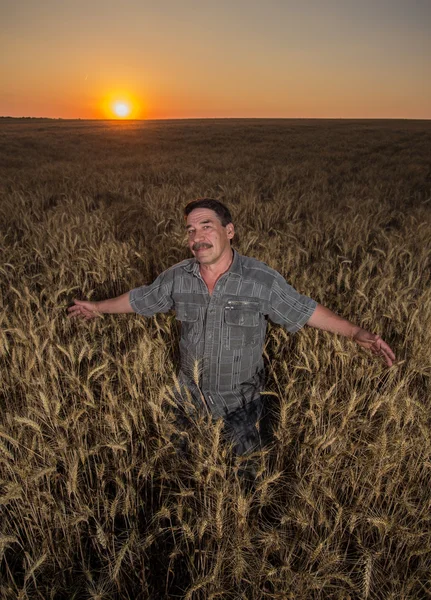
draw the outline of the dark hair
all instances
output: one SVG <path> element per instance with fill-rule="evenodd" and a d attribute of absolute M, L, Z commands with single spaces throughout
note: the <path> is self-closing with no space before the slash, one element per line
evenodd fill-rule
<path fill-rule="evenodd" d="M 221 202 L 215 199 L 209 198 L 200 198 L 190 202 L 185 206 L 184 211 L 184 216 L 187 217 L 194 209 L 201 208 L 206 208 L 214 211 L 219 219 L 223 227 L 225 227 L 230 223 L 232 223 L 232 217 L 230 212 L 228 208 Z"/>

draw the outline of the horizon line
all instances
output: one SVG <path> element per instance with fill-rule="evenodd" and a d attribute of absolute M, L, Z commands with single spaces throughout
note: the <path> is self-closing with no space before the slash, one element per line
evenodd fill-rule
<path fill-rule="evenodd" d="M 71 117 L 44 117 L 0 115 L 0 119 L 21 120 L 42 120 L 65 121 L 75 121 L 120 122 L 124 123 L 131 122 L 171 121 L 199 121 L 230 120 L 304 120 L 349 121 L 430 121 L 431 117 L 338 117 L 216 117 L 188 117 L 166 118 L 123 119 L 115 118 L 93 118 Z"/>

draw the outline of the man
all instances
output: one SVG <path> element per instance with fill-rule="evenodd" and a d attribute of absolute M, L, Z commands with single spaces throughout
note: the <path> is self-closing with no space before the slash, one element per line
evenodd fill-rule
<path fill-rule="evenodd" d="M 301 295 L 277 272 L 258 260 L 240 255 L 230 246 L 234 235 L 234 227 L 229 209 L 217 200 L 205 198 L 190 202 L 184 209 L 189 247 L 194 257 L 177 264 L 163 272 L 152 284 L 137 288 L 116 298 L 97 302 L 77 301 L 68 309 L 71 316 L 90 319 L 101 313 L 139 313 L 147 317 L 174 309 L 178 320 L 182 322 L 180 347 L 181 361 L 179 381 L 186 397 L 188 390 L 196 406 L 208 410 L 215 419 L 223 417 L 225 435 L 233 442 L 235 453 L 244 455 L 268 442 L 268 431 L 261 427 L 259 432 L 255 424 L 264 414 L 265 407 L 261 394 L 264 384 L 264 370 L 262 354 L 268 319 L 284 327 L 293 334 L 306 324 L 313 327 L 350 337 L 361 346 L 382 357 L 389 367 L 396 358 L 391 349 L 379 336 L 354 325 L 308 297 Z M 181 407 L 181 396 L 177 400 Z"/>

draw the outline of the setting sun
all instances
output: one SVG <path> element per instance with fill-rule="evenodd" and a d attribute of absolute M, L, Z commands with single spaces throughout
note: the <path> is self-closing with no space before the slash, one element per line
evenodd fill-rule
<path fill-rule="evenodd" d="M 141 103 L 136 94 L 126 90 L 118 90 L 117 90 L 106 93 L 103 98 L 100 105 L 101 112 L 105 118 L 111 119 L 124 120 L 137 119 L 142 118 Z"/>
<path fill-rule="evenodd" d="M 131 109 L 129 103 L 123 102 L 116 102 L 113 107 L 114 113 L 120 118 L 125 118 L 130 115 Z"/>

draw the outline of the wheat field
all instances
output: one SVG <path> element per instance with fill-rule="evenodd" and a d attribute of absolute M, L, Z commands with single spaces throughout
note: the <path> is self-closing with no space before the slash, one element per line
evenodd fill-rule
<path fill-rule="evenodd" d="M 431 351 L 431 123 L 410 121 L 253 121 L 103 122 L 0 119 L 0 370 L 0 598 L 10 599 L 186 599 L 403 600 L 431 598 L 431 424 L 430 401 Z M 246 489 L 238 473 L 241 465 L 223 439 L 223 425 L 199 416 L 186 432 L 177 432 L 172 414 L 172 391 L 176 384 L 179 330 L 174 313 L 147 319 L 137 315 L 107 315 L 90 322 L 68 320 L 66 311 L 73 298 L 98 300 L 118 295 L 154 279 L 164 269 L 188 256 L 181 210 L 187 201 L 202 196 L 216 197 L 230 206 L 238 234 L 234 242 L 240 253 L 256 257 L 281 272 L 295 288 L 357 324 L 383 336 L 396 353 L 397 363 L 390 369 L 346 339 L 306 327 L 291 337 L 281 327 L 270 326 L 266 342 L 267 398 L 273 416 L 274 444 L 255 456 L 258 471 L 254 488 Z M 189 439 L 189 457 L 177 452 L 175 440 L 179 434 Z"/>

